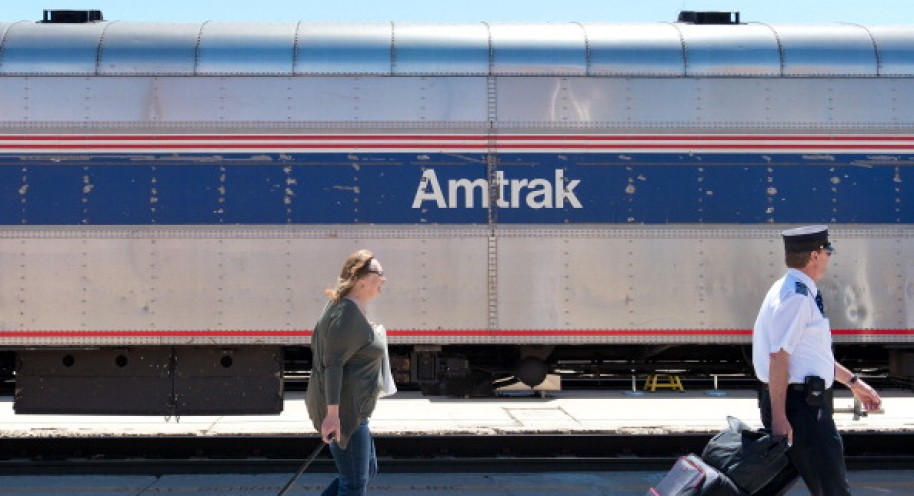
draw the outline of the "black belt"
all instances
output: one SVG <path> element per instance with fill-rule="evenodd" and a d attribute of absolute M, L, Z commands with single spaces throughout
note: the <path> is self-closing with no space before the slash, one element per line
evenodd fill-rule
<path fill-rule="evenodd" d="M 796 383 L 790 383 L 787 388 L 788 390 L 797 391 L 805 391 L 805 386 L 804 384 Z M 767 383 L 763 383 L 763 386 L 765 390 L 769 389 L 769 384 Z"/>

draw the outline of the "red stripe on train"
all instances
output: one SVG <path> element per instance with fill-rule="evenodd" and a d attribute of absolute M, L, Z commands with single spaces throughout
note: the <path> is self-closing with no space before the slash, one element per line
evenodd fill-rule
<path fill-rule="evenodd" d="M 532 140 L 552 141 L 575 140 L 616 141 L 805 141 L 904 141 L 914 139 L 913 135 L 712 135 L 663 135 L 659 134 L 645 135 L 610 135 L 588 134 L 560 135 L 517 135 L 499 134 L 492 136 L 481 134 L 363 134 L 341 135 L 299 134 L 281 135 L 273 134 L 205 135 L 171 135 L 165 134 L 145 135 L 93 135 L 89 134 L 77 135 L 35 135 L 0 135 L 0 140 L 39 141 L 167 141 L 238 141 L 261 140 L 325 140 L 329 141 L 350 140 L 419 140 L 423 141 L 436 140 L 444 141 L 457 140 Z"/>
<path fill-rule="evenodd" d="M 605 150 L 651 149 L 662 150 L 692 149 L 707 150 L 754 150 L 758 149 L 777 150 L 906 150 L 914 149 L 914 142 L 902 144 L 870 143 L 843 144 L 837 143 L 807 143 L 799 144 L 754 142 L 737 144 L 707 143 L 576 143 L 569 139 L 569 143 L 464 143 L 460 144 L 419 142 L 375 143 L 248 143 L 229 142 L 207 143 L 133 143 L 111 144 L 88 143 L 82 144 L 31 144 L 26 147 L 33 150 L 81 151 L 93 150 L 104 151 L 157 149 L 168 150 L 209 150 L 213 149 L 232 150 L 254 149 L 258 150 L 283 149 L 385 150 L 434 148 L 460 150 L 470 149 L 485 150 L 490 148 L 510 150 L 583 148 Z M 24 145 L 0 143 L 0 149 L 23 149 Z"/>
<path fill-rule="evenodd" d="M 750 336 L 753 332 L 748 329 L 718 329 L 706 330 L 672 329 L 637 330 L 620 329 L 584 330 L 527 329 L 507 330 L 461 329 L 448 330 L 389 330 L 387 335 L 402 337 L 598 337 L 633 336 L 653 337 L 664 336 Z M 0 331 L 0 340 L 14 338 L 59 338 L 63 337 L 92 338 L 116 338 L 207 337 L 307 337 L 312 335 L 312 330 L 241 330 L 237 331 L 223 330 L 142 330 L 136 331 L 114 330 L 36 330 L 32 331 Z M 852 336 L 914 336 L 914 329 L 833 329 L 833 335 Z"/>

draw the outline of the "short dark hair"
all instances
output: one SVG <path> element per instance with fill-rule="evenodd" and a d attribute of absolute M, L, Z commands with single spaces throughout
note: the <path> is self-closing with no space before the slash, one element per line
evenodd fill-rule
<path fill-rule="evenodd" d="M 809 263 L 812 251 L 794 252 L 790 251 L 785 253 L 785 262 L 788 268 L 802 269 Z"/>

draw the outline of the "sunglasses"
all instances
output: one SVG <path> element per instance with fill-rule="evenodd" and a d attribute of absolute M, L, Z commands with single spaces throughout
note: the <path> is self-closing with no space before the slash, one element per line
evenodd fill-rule
<path fill-rule="evenodd" d="M 384 277 L 384 273 L 383 271 L 371 270 L 367 270 L 364 272 L 368 273 L 372 273 L 376 274 L 380 277 Z"/>

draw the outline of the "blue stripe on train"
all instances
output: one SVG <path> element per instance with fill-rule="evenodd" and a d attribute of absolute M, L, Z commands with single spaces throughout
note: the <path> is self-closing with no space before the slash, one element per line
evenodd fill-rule
<path fill-rule="evenodd" d="M 165 155 L 68 157 L 58 156 L 0 157 L 0 225 L 288 224 L 422 224 L 485 224 L 488 217 L 479 190 L 474 197 L 474 208 L 467 208 L 465 193 L 453 201 L 448 194 L 448 181 L 485 179 L 485 157 L 481 154 L 378 154 L 355 156 L 346 154 L 240 155 L 190 156 Z M 499 154 L 499 166 L 506 180 L 521 185 L 517 208 L 498 208 L 497 221 L 505 224 L 608 223 L 664 224 L 669 223 L 914 223 L 911 187 L 914 171 L 906 157 L 849 155 L 824 156 L 736 154 L 721 155 L 651 154 L 530 154 Z M 457 208 L 439 208 L 437 201 L 427 200 L 412 208 L 423 171 L 433 169 L 445 202 L 455 201 Z M 566 182 L 579 181 L 559 208 L 554 186 L 558 169 Z M 535 205 L 552 207 L 530 208 L 526 202 L 532 190 L 517 181 L 538 179 L 539 194 L 531 197 Z M 511 201 L 511 188 L 507 186 L 505 201 Z M 582 206 L 574 209 L 571 196 Z"/>

